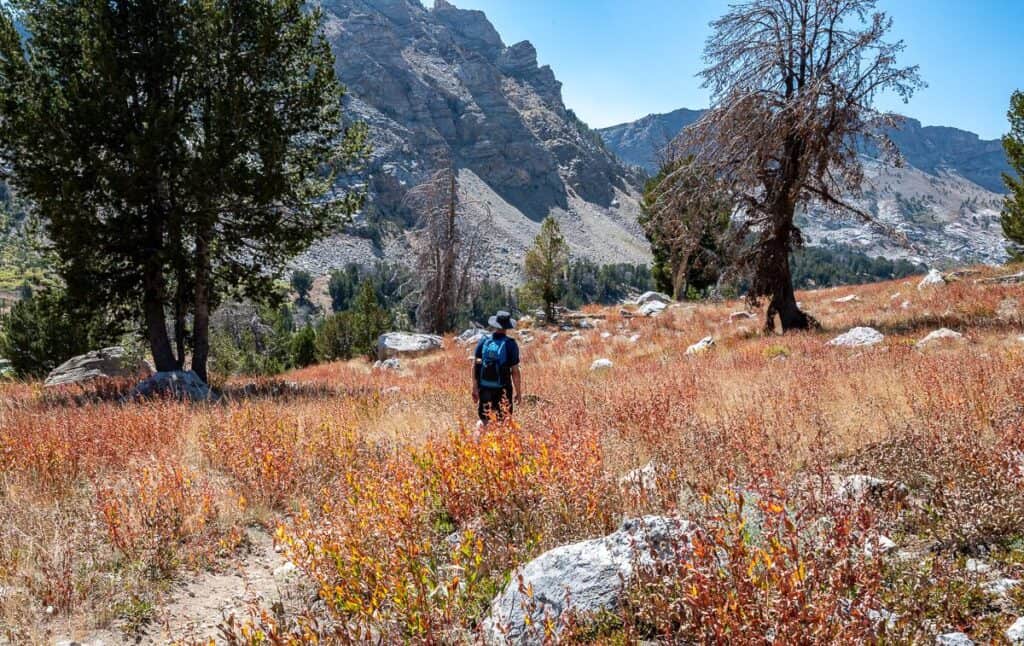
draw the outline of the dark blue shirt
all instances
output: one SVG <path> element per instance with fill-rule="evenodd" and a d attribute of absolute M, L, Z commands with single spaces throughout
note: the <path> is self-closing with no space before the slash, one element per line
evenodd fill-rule
<path fill-rule="evenodd" d="M 506 334 L 500 333 L 493 333 L 490 337 L 485 337 L 479 341 L 476 347 L 474 355 L 474 366 L 473 375 L 476 382 L 479 383 L 480 379 L 480 371 L 482 356 L 482 351 L 484 343 L 491 339 L 506 338 L 506 344 L 505 348 L 506 356 L 506 362 L 501 366 L 500 373 L 501 384 L 506 388 L 511 386 L 511 369 L 520 364 L 520 352 L 517 342 Z"/>

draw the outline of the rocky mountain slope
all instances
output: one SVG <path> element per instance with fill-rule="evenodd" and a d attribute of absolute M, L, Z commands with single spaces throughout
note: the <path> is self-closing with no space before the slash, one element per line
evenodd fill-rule
<path fill-rule="evenodd" d="M 403 201 L 407 191 L 450 163 L 459 169 L 460 196 L 471 220 L 489 217 L 493 222 L 485 228 L 482 272 L 505 279 L 517 275 L 523 254 L 548 214 L 558 218 L 575 255 L 603 262 L 640 262 L 648 259 L 648 247 L 637 225 L 638 201 L 631 173 L 605 148 L 600 138 L 563 105 L 560 83 L 548 66 L 538 66 L 536 49 L 528 41 L 506 46 L 482 12 L 461 10 L 442 0 L 427 10 L 415 0 L 323 0 L 327 33 L 336 57 L 336 71 L 348 90 L 347 113 L 368 124 L 373 151 L 365 167 L 370 199 L 354 230 L 371 231 L 375 241 L 348 234 L 320 243 L 297 263 L 320 273 L 351 260 L 367 262 L 377 257 L 400 259 L 408 254 L 408 231 L 416 220 Z"/>
<path fill-rule="evenodd" d="M 868 159 L 868 183 L 858 205 L 872 214 L 884 225 L 906 236 L 910 244 L 901 244 L 878 229 L 858 220 L 816 212 L 798 218 L 811 245 L 830 246 L 848 246 L 873 256 L 908 259 L 932 265 L 944 265 L 981 262 L 994 263 L 1006 260 L 1004 242 L 999 222 L 1003 188 L 1000 174 L 1010 171 L 999 140 L 982 140 L 976 134 L 950 127 L 922 126 L 918 120 L 906 119 L 900 129 L 889 133 L 906 160 L 904 168 L 893 168 Z M 599 130 L 608 147 L 625 162 L 652 174 L 657 170 L 660 150 L 685 127 L 700 118 L 703 112 L 684 109 L 665 114 L 649 115 L 637 121 Z"/>

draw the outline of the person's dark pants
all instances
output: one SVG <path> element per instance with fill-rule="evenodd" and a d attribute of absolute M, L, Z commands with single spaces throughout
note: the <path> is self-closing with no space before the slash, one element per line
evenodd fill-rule
<path fill-rule="evenodd" d="M 500 420 L 512 414 L 513 406 L 513 391 L 511 386 L 497 389 L 480 387 L 479 392 L 478 414 L 481 421 L 488 422 L 493 418 Z"/>

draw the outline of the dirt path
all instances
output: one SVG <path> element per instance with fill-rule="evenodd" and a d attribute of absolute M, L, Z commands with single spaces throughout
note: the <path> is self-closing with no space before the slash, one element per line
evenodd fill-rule
<path fill-rule="evenodd" d="M 251 550 L 218 572 L 203 572 L 175 587 L 164 604 L 158 608 L 153 621 L 146 626 L 145 634 L 136 640 L 115 631 L 96 632 L 86 639 L 74 640 L 63 638 L 54 641 L 59 646 L 111 646 L 117 644 L 138 644 L 149 646 L 172 644 L 208 643 L 212 639 L 219 642 L 218 627 L 225 618 L 231 615 L 240 620 L 248 618 L 250 607 L 255 603 L 269 610 L 279 603 L 290 610 L 302 607 L 312 592 L 298 579 L 298 573 L 281 554 L 275 552 L 272 538 L 263 530 L 249 529 L 248 534 Z"/>

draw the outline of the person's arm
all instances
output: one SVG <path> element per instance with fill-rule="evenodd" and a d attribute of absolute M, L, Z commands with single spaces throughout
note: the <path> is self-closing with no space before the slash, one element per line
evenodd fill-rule
<path fill-rule="evenodd" d="M 520 366 L 516 365 L 511 368 L 511 376 L 514 389 L 514 400 L 516 404 L 520 404 L 522 402 L 523 390 Z"/>

